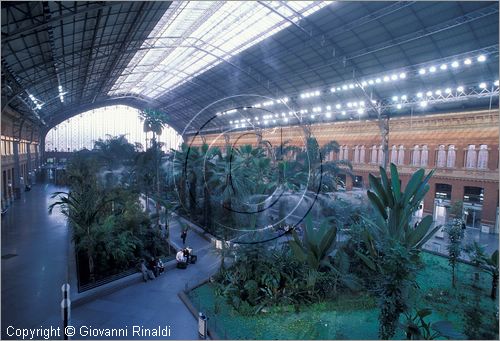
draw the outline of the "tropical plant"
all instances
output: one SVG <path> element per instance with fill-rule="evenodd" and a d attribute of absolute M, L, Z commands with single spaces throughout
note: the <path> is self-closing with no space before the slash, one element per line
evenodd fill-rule
<path fill-rule="evenodd" d="M 456 285 L 456 270 L 462 250 L 462 240 L 464 236 L 464 229 L 462 228 L 463 220 L 455 218 L 445 229 L 445 231 L 448 235 L 449 239 L 449 243 L 447 247 L 448 253 L 449 263 L 452 268 L 452 285 L 454 289 Z"/>
<path fill-rule="evenodd" d="M 484 261 L 485 261 L 486 266 L 485 271 L 491 275 L 492 277 L 491 291 L 490 296 L 492 300 L 496 299 L 499 277 L 499 251 L 497 250 L 492 253 L 490 257 L 485 257 Z"/>
<path fill-rule="evenodd" d="M 161 148 L 163 144 L 157 141 L 156 135 L 161 135 L 163 129 L 167 124 L 168 120 L 165 114 L 155 110 L 150 109 L 146 109 L 138 113 L 140 117 L 144 122 L 144 132 L 149 132 L 150 130 L 153 134 L 153 138 L 151 139 L 151 143 L 150 148 L 154 156 L 155 171 L 156 175 L 154 179 L 155 183 L 156 191 L 156 197 L 157 199 L 161 197 L 160 189 L 161 163 L 161 159 L 163 154 Z M 156 208 L 156 212 L 159 217 L 160 206 L 157 203 Z M 160 221 L 157 221 L 158 226 Z"/>
<path fill-rule="evenodd" d="M 428 309 L 420 309 L 411 314 L 409 312 L 405 312 L 406 321 L 399 326 L 404 330 L 407 340 L 432 340 L 443 337 L 449 339 L 461 339 L 465 336 L 458 332 L 453 327 L 450 321 L 425 322 L 424 318 L 432 314 L 432 310 Z"/>
<path fill-rule="evenodd" d="M 454 217 L 458 219 L 462 219 L 463 215 L 463 201 L 455 201 L 451 206 L 449 210 L 449 214 Z"/>
<path fill-rule="evenodd" d="M 146 109 L 139 112 L 140 117 L 144 124 L 143 128 L 144 132 L 152 132 L 153 136 L 152 141 L 156 139 L 156 135 L 161 135 L 163 128 L 167 125 L 168 121 L 167 117 L 164 113 L 151 109 Z"/>
<path fill-rule="evenodd" d="M 379 335 L 381 339 L 388 339 L 393 337 L 400 314 L 407 310 L 410 290 L 415 283 L 415 276 L 418 269 L 419 257 L 419 251 L 422 247 L 441 226 L 436 226 L 431 231 L 432 217 L 428 216 L 424 218 L 413 228 L 410 224 L 412 215 L 417 209 L 424 196 L 429 189 L 428 182 L 434 171 L 424 177 L 424 169 L 417 170 L 410 179 L 403 193 L 401 190 L 399 176 L 396 165 L 390 164 L 390 182 L 385 169 L 380 167 L 380 180 L 370 173 L 369 178 L 371 189 L 367 193 L 369 199 L 375 210 L 375 219 L 364 218 L 367 225 L 363 235 L 366 252 L 357 251 L 357 254 L 374 273 L 378 295 L 380 300 L 379 329 Z"/>
<path fill-rule="evenodd" d="M 331 268 L 332 266 L 329 257 L 336 245 L 336 241 L 337 229 L 335 225 L 331 223 L 331 219 L 326 219 L 320 224 L 318 228 L 315 228 L 310 214 L 307 214 L 305 221 L 305 226 L 302 241 L 295 230 L 292 230 L 293 239 L 288 242 L 296 258 L 300 261 L 307 262 L 310 268 L 317 271 L 321 270 L 321 268 Z"/>
<path fill-rule="evenodd" d="M 349 161 L 344 160 L 326 161 L 326 157 L 331 151 L 335 152 L 339 152 L 339 144 L 335 141 L 331 141 L 320 147 L 316 138 L 314 137 L 308 137 L 306 140 L 306 147 L 304 151 L 298 151 L 296 159 L 302 166 L 302 171 L 306 178 L 304 184 L 307 184 L 307 190 L 314 192 L 321 192 L 336 191 L 338 180 L 338 174 L 346 174 L 352 176 L 352 167 Z"/>
<path fill-rule="evenodd" d="M 49 206 L 49 214 L 51 214 L 56 206 L 60 207 L 63 214 L 67 217 L 71 227 L 73 228 L 73 236 L 77 251 L 84 251 L 87 256 L 91 281 L 94 276 L 94 262 L 96 253 L 96 249 L 99 242 L 98 235 L 100 233 L 99 229 L 101 222 L 101 215 L 105 212 L 106 206 L 111 200 L 104 196 L 99 196 L 94 188 L 89 187 L 87 191 L 83 192 L 56 192 L 52 194 L 51 198 L 57 198 L 57 200 Z"/>
<path fill-rule="evenodd" d="M 485 248 L 476 241 L 472 241 L 474 242 L 466 245 L 464 249 L 465 253 L 467 254 L 471 263 L 474 268 L 473 279 L 473 286 L 478 288 L 479 284 L 480 274 L 483 270 L 485 263 L 486 256 L 485 253 Z"/>

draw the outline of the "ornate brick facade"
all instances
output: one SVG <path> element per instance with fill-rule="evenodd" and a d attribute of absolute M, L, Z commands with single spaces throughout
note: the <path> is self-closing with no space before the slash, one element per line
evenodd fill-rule
<path fill-rule="evenodd" d="M 426 152 L 425 169 L 436 168 L 436 172 L 430 183 L 431 188 L 424 201 L 424 212 L 431 215 L 435 208 L 436 184 L 446 184 L 452 186 L 450 203 L 464 200 L 465 187 L 473 187 L 482 188 L 483 192 L 481 224 L 493 231 L 497 220 L 499 169 L 499 110 L 486 110 L 394 118 L 389 120 L 389 163 L 393 146 L 404 156 L 404 162 L 397 166 L 402 174 L 402 185 L 405 186 L 411 174 L 421 166 L 420 161 L 413 166 L 415 154 L 420 158 L 424 145 Z M 377 120 L 357 120 L 313 125 L 309 127 L 311 134 L 316 137 L 320 145 L 334 140 L 347 149 L 347 157 L 353 164 L 354 174 L 361 177 L 363 187 L 368 187 L 368 173 L 378 173 L 378 165 L 371 163 L 373 148 L 378 152 L 382 141 Z M 204 136 L 207 144 L 222 147 L 226 145 L 225 138 L 233 145 L 251 144 L 255 146 L 258 142 L 259 136 L 275 145 L 279 145 L 281 141 L 289 141 L 293 145 L 303 146 L 306 133 L 301 126 L 262 129 L 258 131 L 241 131 L 223 135 L 212 134 Z M 454 165 L 438 167 L 438 152 L 442 144 L 446 154 L 452 145 Z M 474 167 L 467 167 L 467 151 L 470 145 L 474 145 Z M 364 147 L 364 160 L 355 160 L 355 146 Z M 203 141 L 198 137 L 193 141 L 193 145 L 200 145 Z M 347 178 L 347 190 L 352 188 L 352 180 Z M 484 160 L 485 151 L 479 152 L 481 144 L 486 151 L 487 161 Z M 483 164 L 479 166 L 479 157 L 482 157 Z M 334 159 L 339 155 L 329 155 Z M 415 145 L 418 152 L 414 154 Z M 357 157 L 363 154 L 358 152 Z"/>

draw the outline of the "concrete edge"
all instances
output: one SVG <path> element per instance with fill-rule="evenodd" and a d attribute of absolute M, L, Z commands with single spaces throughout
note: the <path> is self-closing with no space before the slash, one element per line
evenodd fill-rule
<path fill-rule="evenodd" d="M 80 293 L 72 293 L 71 300 L 72 307 L 77 307 L 90 302 L 101 297 L 111 294 L 132 285 L 143 282 L 142 273 L 138 272 L 127 276 L 103 285 Z M 170 270 L 176 268 L 176 261 L 175 259 L 165 263 L 165 269 Z"/>
<path fill-rule="evenodd" d="M 209 282 L 209 280 L 207 279 L 188 289 L 183 291 L 178 292 L 178 296 L 180 299 L 191 313 L 195 319 L 196 320 L 198 320 L 198 316 L 199 312 L 188 297 L 187 293 Z M 222 340 L 216 332 L 212 329 L 208 323 L 207 325 L 207 332 L 211 339 L 214 340 Z"/>

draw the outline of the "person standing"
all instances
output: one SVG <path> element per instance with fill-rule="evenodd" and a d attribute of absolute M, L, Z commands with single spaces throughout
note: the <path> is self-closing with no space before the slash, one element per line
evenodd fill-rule
<path fill-rule="evenodd" d="M 185 228 L 184 227 L 181 233 L 181 237 L 183 244 L 184 247 L 185 245 L 187 234 L 187 229 Z"/>

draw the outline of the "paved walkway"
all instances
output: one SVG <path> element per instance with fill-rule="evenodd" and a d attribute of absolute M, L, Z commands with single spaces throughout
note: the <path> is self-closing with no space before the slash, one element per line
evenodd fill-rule
<path fill-rule="evenodd" d="M 6 335 L 6 328 L 11 325 L 17 328 L 31 328 L 38 327 L 46 322 L 48 316 L 60 315 L 61 285 L 66 282 L 67 268 L 67 249 L 69 238 L 65 217 L 57 210 L 49 216 L 47 210 L 48 206 L 54 200 L 49 198 L 52 192 L 65 189 L 52 185 L 37 185 L 32 187 L 31 192 L 22 192 L 22 199 L 15 201 L 1 221 L 2 253 L 1 269 L 2 299 L 1 303 L 2 339 L 10 338 Z"/>
<path fill-rule="evenodd" d="M 2 339 L 14 339 L 6 334 L 6 329 L 10 324 L 16 328 L 60 327 L 61 323 L 60 311 L 61 285 L 67 281 L 68 269 L 68 258 L 69 232 L 66 227 L 66 218 L 58 211 L 49 216 L 47 212 L 48 205 L 53 201 L 50 197 L 51 193 L 62 189 L 49 185 L 36 185 L 31 192 L 23 193 L 23 199 L 16 201 L 2 220 L 2 256 L 16 255 L 10 258 L 2 257 Z M 119 339 L 147 339 L 152 337 L 132 335 L 132 326 L 137 325 L 146 328 L 170 327 L 170 337 L 160 336 L 156 339 L 198 339 L 197 322 L 176 294 L 188 286 L 193 286 L 216 272 L 220 263 L 216 254 L 213 253 L 210 243 L 190 230 L 185 244 L 190 246 L 198 256 L 198 262 L 185 270 L 173 269 L 151 281 L 135 284 L 72 309 L 72 325 L 79 329 L 80 325 L 95 328 L 127 328 L 128 336 L 115 337 Z M 171 225 L 171 241 L 178 246 L 182 246 L 180 224 L 174 220 Z M 84 338 L 105 339 L 109 338 L 96 336 Z M 72 339 L 83 339 L 76 334 Z"/>
<path fill-rule="evenodd" d="M 128 328 L 129 334 L 125 337 L 117 337 L 117 339 L 134 338 L 131 334 L 133 325 L 143 326 L 147 328 L 154 328 L 170 326 L 171 339 L 198 339 L 197 321 L 178 297 L 177 294 L 187 286 L 192 286 L 207 278 L 217 271 L 220 262 L 212 250 L 209 243 L 194 232 L 189 231 L 186 242 L 195 252 L 198 256 L 198 263 L 188 266 L 187 270 L 173 269 L 151 281 L 136 284 L 73 309 L 73 325 L 77 328 L 82 325 L 89 326 L 93 328 Z M 173 244 L 182 245 L 180 237 L 181 229 L 180 224 L 174 221 L 171 225 L 171 237 Z M 148 339 L 151 337 L 141 337 L 141 339 Z M 165 339 L 165 337 L 158 337 L 158 339 Z M 103 337 L 94 337 L 99 340 Z"/>

